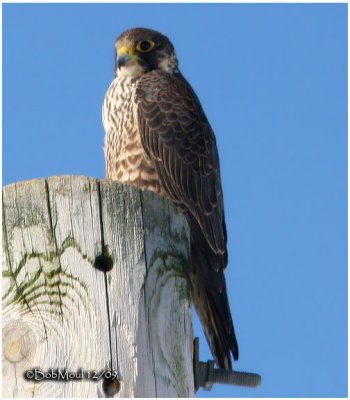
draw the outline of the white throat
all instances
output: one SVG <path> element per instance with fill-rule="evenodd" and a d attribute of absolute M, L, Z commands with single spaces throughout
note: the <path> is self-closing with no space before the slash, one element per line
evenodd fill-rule
<path fill-rule="evenodd" d="M 123 66 L 119 69 L 117 69 L 117 77 L 135 77 L 140 76 L 143 72 L 143 70 L 141 66 L 135 63 L 136 64 L 134 64 Z"/>

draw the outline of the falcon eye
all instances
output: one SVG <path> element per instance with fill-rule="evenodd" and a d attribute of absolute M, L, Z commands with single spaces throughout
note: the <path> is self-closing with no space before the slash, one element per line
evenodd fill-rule
<path fill-rule="evenodd" d="M 149 40 L 144 40 L 137 43 L 136 49 L 141 52 L 148 52 L 154 47 L 155 43 L 153 41 Z"/>

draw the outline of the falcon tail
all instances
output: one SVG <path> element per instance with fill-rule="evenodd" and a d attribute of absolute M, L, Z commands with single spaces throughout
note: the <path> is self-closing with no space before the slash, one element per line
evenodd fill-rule
<path fill-rule="evenodd" d="M 213 251 L 209 246 L 202 232 L 197 223 L 191 215 L 187 215 L 191 233 L 191 249 L 192 267 L 191 276 L 193 301 L 198 315 L 201 321 L 205 335 L 212 353 L 217 364 L 221 368 L 227 370 L 232 370 L 231 354 L 232 352 L 234 360 L 238 360 L 239 355 L 238 348 L 227 296 L 226 285 L 223 269 L 225 261 L 227 256 L 217 255 Z"/>

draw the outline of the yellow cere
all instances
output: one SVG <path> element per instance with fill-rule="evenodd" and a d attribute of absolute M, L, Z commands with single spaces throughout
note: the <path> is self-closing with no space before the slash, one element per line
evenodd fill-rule
<path fill-rule="evenodd" d="M 117 50 L 119 56 L 121 54 L 126 54 L 130 56 L 134 56 L 135 55 L 134 51 L 129 48 L 129 47 L 124 46 Z"/>

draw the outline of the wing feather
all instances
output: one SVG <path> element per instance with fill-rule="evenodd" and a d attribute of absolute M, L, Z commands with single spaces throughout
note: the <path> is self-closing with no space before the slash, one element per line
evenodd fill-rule
<path fill-rule="evenodd" d="M 142 143 L 147 155 L 154 163 L 159 175 L 163 187 L 168 196 L 176 203 L 181 205 L 192 214 L 198 223 L 205 237 L 215 254 L 219 254 L 226 258 L 226 232 L 224 228 L 224 214 L 218 154 L 214 134 L 196 95 L 190 86 L 180 74 L 171 75 L 161 71 L 152 71 L 139 79 L 136 94 L 136 98 L 138 113 L 138 124 Z"/>
<path fill-rule="evenodd" d="M 191 249 L 192 261 L 191 278 L 193 288 L 192 292 L 196 309 L 202 322 L 207 339 L 216 361 L 222 368 L 231 369 L 230 351 L 238 360 L 238 348 L 228 302 L 224 274 L 224 270 L 227 266 L 226 231 L 218 154 L 214 134 L 204 113 L 197 97 L 190 86 L 180 74 L 171 75 L 160 71 L 153 71 L 141 77 L 138 82 L 135 99 L 137 103 L 139 133 L 144 150 L 156 169 L 164 192 L 178 205 L 184 210 L 191 231 Z"/>

